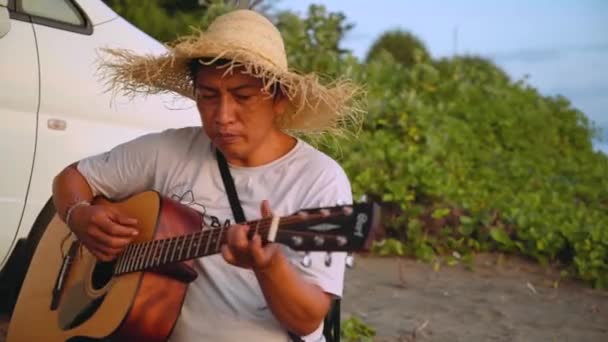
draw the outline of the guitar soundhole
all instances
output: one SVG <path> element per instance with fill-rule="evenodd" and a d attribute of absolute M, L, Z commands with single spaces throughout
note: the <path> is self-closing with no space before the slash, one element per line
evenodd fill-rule
<path fill-rule="evenodd" d="M 99 290 L 103 288 L 111 279 L 113 275 L 114 262 L 98 262 L 95 266 L 92 276 L 92 286 L 94 290 Z"/>

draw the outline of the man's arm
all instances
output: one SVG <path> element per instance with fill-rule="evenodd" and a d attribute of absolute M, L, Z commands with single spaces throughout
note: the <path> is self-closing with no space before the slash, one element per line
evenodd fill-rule
<path fill-rule="evenodd" d="M 292 332 L 300 336 L 308 335 L 318 328 L 330 308 L 332 298 L 330 294 L 326 293 L 318 286 L 308 282 L 294 269 L 280 249 L 277 256 L 270 266 L 262 269 L 254 269 L 255 274 L 267 302 L 275 317 Z"/>
<path fill-rule="evenodd" d="M 55 177 L 53 184 L 53 200 L 59 216 L 63 219 L 78 238 L 97 258 L 103 261 L 113 260 L 133 239 L 137 232 L 133 227 L 137 221 L 122 214 L 114 208 L 96 205 L 88 205 L 96 194 L 102 194 L 109 198 L 122 198 L 150 187 L 154 175 L 159 143 L 162 138 L 162 134 L 148 134 L 114 147 L 108 152 L 89 157 L 67 167 Z"/>
<path fill-rule="evenodd" d="M 281 247 L 277 244 L 262 245 L 260 236 L 256 234 L 250 241 L 247 237 L 248 226 L 236 225 L 227 230 L 227 244 L 222 246 L 222 255 L 227 262 L 236 266 L 253 269 L 261 289 L 272 313 L 288 330 L 301 336 L 308 335 L 318 328 L 330 308 L 331 296 L 323 291 L 320 287 L 306 281 L 290 263 L 282 251 Z"/>
<path fill-rule="evenodd" d="M 300 336 L 308 335 L 317 329 L 329 310 L 331 303 L 331 295 L 323 291 L 320 287 L 305 280 L 291 264 L 283 253 L 281 247 L 277 244 L 269 244 L 262 247 L 261 238 L 257 233 L 250 242 L 247 237 L 248 226 L 236 225 L 228 230 L 227 244 L 222 247 L 222 255 L 226 261 L 236 266 L 253 269 L 261 289 L 272 313 L 286 329 Z M 263 218 L 272 215 L 267 201 L 263 201 L 261 210 Z"/>
<path fill-rule="evenodd" d="M 70 220 L 66 223 L 82 243 L 99 259 L 103 261 L 113 260 L 137 234 L 137 230 L 130 227 L 137 223 L 135 219 L 129 218 L 110 208 L 96 205 L 86 205 L 82 203 L 90 203 L 93 199 L 93 193 L 84 177 L 77 169 L 76 164 L 72 164 L 59 173 L 53 181 L 53 201 L 58 214 L 65 221 Z M 71 211 L 70 216 L 66 218 L 67 212 Z"/>
<path fill-rule="evenodd" d="M 53 202 L 57 212 L 61 218 L 65 221 L 68 209 L 75 204 L 84 201 L 91 203 L 93 196 L 92 192 L 87 182 L 77 169 L 76 163 L 70 165 L 60 172 L 54 179 L 52 188 L 53 192 Z"/>

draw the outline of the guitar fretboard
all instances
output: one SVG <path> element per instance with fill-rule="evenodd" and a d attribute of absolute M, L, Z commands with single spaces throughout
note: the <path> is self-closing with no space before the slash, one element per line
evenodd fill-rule
<path fill-rule="evenodd" d="M 219 253 L 222 245 L 226 242 L 226 238 L 228 227 L 222 227 L 174 237 L 130 244 L 120 255 L 115 262 L 113 274 L 117 275 L 157 268 L 165 265 Z M 328 234 L 326 231 L 341 227 L 340 225 L 327 223 L 330 218 L 341 217 L 347 219 L 353 216 L 353 209 L 350 205 L 328 209 L 324 208 L 312 212 L 302 211 L 296 214 L 280 218 L 278 222 L 278 229 L 275 241 L 286 244 L 290 247 L 299 250 L 323 250 L 327 251 L 342 250 L 349 250 L 349 237 L 339 234 Z M 250 227 L 247 235 L 250 240 L 256 233 L 260 235 L 264 243 L 268 241 L 268 234 L 273 220 L 272 216 L 262 219 L 243 223 Z M 362 233 L 363 225 L 367 220 L 367 216 L 359 213 L 354 223 L 355 228 L 353 235 L 358 236 Z M 359 220 L 361 214 L 365 220 Z M 301 228 L 309 226 L 310 230 Z"/>
<path fill-rule="evenodd" d="M 222 227 L 170 238 L 131 244 L 124 250 L 117 260 L 114 269 L 114 274 L 118 275 L 131 272 L 141 271 L 158 267 L 168 264 L 219 253 L 221 246 L 225 241 L 227 227 Z M 267 233 L 271 222 L 271 217 L 246 223 L 251 227 L 249 234 L 251 236 L 255 233 L 263 234 Z M 291 223 L 286 221 L 282 226 Z"/>

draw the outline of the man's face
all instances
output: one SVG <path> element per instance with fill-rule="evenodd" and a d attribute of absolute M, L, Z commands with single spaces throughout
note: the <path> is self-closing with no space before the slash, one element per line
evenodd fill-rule
<path fill-rule="evenodd" d="M 226 157 L 232 164 L 248 166 L 248 160 L 264 153 L 271 138 L 280 132 L 275 123 L 275 118 L 283 113 L 288 101 L 282 96 L 272 96 L 263 90 L 263 81 L 252 76 L 243 74 L 241 68 L 234 68 L 231 73 L 224 75 L 226 69 L 212 66 L 200 66 L 195 78 L 195 86 L 197 97 L 197 106 L 201 116 L 204 130 L 214 144 Z"/>

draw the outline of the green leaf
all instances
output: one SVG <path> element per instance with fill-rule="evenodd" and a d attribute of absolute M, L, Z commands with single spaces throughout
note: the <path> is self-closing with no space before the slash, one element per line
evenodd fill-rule
<path fill-rule="evenodd" d="M 474 227 L 470 224 L 463 224 L 465 225 L 460 225 L 458 228 L 459 233 L 465 236 L 467 236 L 471 235 L 474 231 Z"/>
<path fill-rule="evenodd" d="M 353 316 L 341 322 L 341 334 L 346 341 L 359 342 L 371 342 L 376 334 L 376 332 L 374 328 L 366 324 L 358 318 Z"/>
<path fill-rule="evenodd" d="M 440 209 L 435 209 L 432 213 L 432 218 L 437 219 L 439 219 L 447 216 L 451 211 L 449 208 L 438 208 Z"/>
<path fill-rule="evenodd" d="M 473 223 L 473 219 L 469 216 L 463 215 L 459 217 L 461 223 L 465 225 L 469 225 Z"/>
<path fill-rule="evenodd" d="M 513 246 L 513 242 L 509 237 L 506 232 L 502 229 L 496 228 L 494 228 L 490 230 L 490 235 L 494 240 L 495 241 L 507 247 Z"/>

